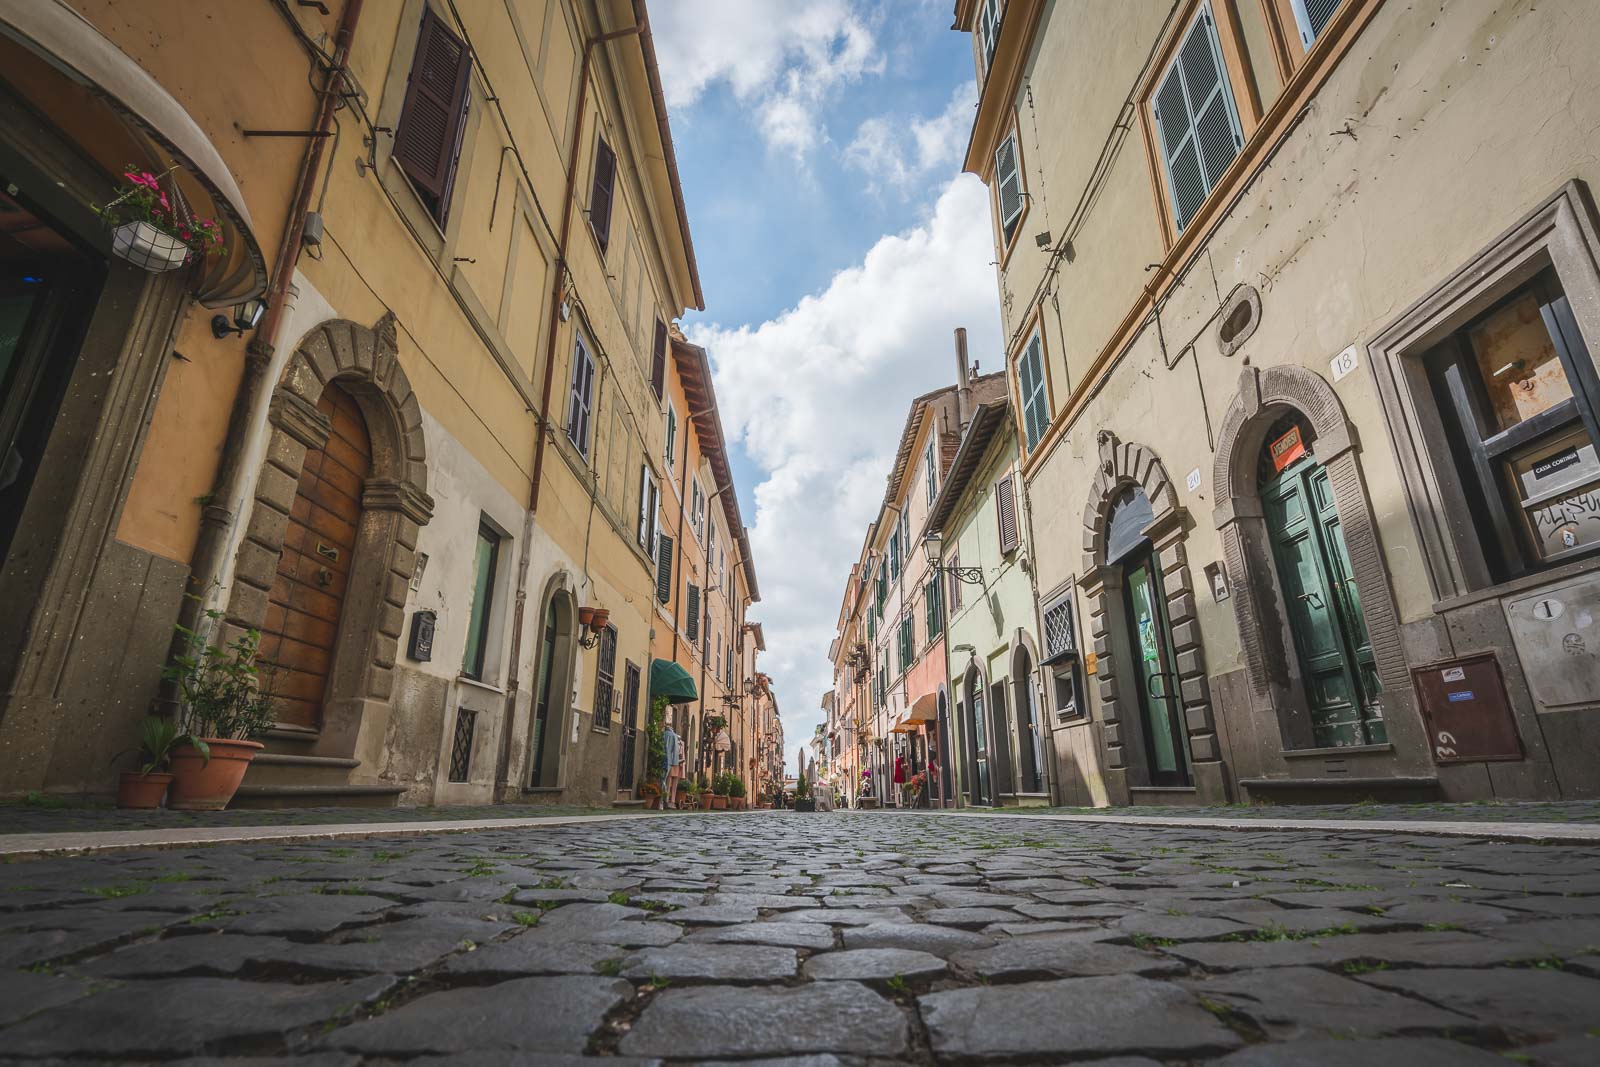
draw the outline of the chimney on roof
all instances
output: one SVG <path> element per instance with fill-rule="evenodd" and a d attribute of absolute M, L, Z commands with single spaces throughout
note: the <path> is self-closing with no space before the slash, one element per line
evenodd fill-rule
<path fill-rule="evenodd" d="M 957 411 L 959 432 L 964 433 L 972 415 L 971 390 L 967 338 L 967 330 L 963 327 L 956 327 L 955 332 L 955 345 L 958 368 L 957 385 Z"/>

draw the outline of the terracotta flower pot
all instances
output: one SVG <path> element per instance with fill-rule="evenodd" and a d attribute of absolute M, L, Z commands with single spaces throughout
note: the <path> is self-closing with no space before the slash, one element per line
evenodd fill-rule
<path fill-rule="evenodd" d="M 699 806 L 700 810 L 712 810 L 713 804 L 713 795 L 709 793 L 702 793 L 699 797 Z"/>
<path fill-rule="evenodd" d="M 729 798 L 724 795 L 715 795 L 714 793 L 712 806 L 713 810 L 726 810 Z"/>
<path fill-rule="evenodd" d="M 609 622 L 610 610 L 603 608 L 593 608 L 592 627 L 596 630 L 601 630 L 605 629 Z"/>
<path fill-rule="evenodd" d="M 209 746 L 210 758 L 207 762 L 193 745 L 185 744 L 174 748 L 171 759 L 174 776 L 170 792 L 169 807 L 175 810 L 223 810 L 233 798 L 255 754 L 265 747 L 260 742 L 226 739 L 201 739 Z"/>
<path fill-rule="evenodd" d="M 127 809 L 158 809 L 174 776 L 170 773 L 154 772 L 143 774 L 136 772 L 123 772 L 120 777 L 117 801 L 117 807 Z"/>

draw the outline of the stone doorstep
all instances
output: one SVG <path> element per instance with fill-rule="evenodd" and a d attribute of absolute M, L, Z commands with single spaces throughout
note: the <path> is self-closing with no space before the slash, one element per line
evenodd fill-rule
<path fill-rule="evenodd" d="M 0 835 L 0 856 L 9 860 L 136 850 L 264 842 L 296 843 L 473 832 L 653 818 L 676 817 L 674 812 L 626 811 L 610 814 L 527 817 L 500 819 L 256 826 L 204 827 Z M 1415 820 L 1231 819 L 1122 815 L 1036 814 L 1019 815 L 967 810 L 942 810 L 929 815 L 959 818 L 1022 819 L 1066 823 L 1100 824 L 1169 829 L 1205 829 L 1260 832 L 1367 833 L 1468 838 L 1505 841 L 1587 845 L 1600 844 L 1600 825 Z"/>

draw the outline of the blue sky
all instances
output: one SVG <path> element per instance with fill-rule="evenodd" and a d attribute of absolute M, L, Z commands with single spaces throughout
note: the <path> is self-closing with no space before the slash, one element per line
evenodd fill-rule
<path fill-rule="evenodd" d="M 774 676 L 793 766 L 795 749 L 820 720 L 819 702 L 831 683 L 826 656 L 848 571 L 877 508 L 910 398 L 953 379 L 952 329 L 966 325 L 985 369 L 998 366 L 999 324 L 987 199 L 981 183 L 958 172 L 970 129 L 975 91 L 968 38 L 950 30 L 951 0 L 653 0 L 650 10 L 707 308 L 685 319 L 684 330 L 709 350 L 764 599 L 751 613 L 763 621 L 769 650 L 762 667 Z"/>

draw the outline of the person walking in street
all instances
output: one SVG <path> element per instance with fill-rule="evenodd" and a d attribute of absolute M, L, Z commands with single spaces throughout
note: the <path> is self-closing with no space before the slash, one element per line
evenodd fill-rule
<path fill-rule="evenodd" d="M 907 783 L 909 778 L 906 758 L 903 752 L 896 755 L 893 772 L 893 782 L 895 786 L 895 801 L 897 807 L 908 807 L 906 796 Z"/>
<path fill-rule="evenodd" d="M 661 807 L 667 809 L 677 809 L 677 783 L 682 778 L 684 769 L 683 746 L 681 740 L 669 722 L 665 726 L 662 737 L 664 752 L 664 775 L 665 781 Z"/>

